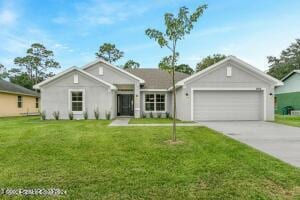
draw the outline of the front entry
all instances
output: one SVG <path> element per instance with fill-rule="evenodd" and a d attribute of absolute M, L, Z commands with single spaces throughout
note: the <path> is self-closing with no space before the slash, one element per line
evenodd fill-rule
<path fill-rule="evenodd" d="M 117 115 L 120 116 L 133 116 L 134 114 L 134 103 L 133 94 L 118 94 L 117 97 Z"/>

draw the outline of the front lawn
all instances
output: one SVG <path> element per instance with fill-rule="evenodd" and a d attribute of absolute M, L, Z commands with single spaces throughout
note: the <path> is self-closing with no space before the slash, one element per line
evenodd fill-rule
<path fill-rule="evenodd" d="M 204 127 L 178 127 L 178 138 L 185 143 L 174 146 L 164 142 L 170 138 L 171 127 L 108 127 L 109 121 L 84 120 L 80 121 L 40 121 L 38 117 L 26 117 L 22 118 L 10 118 L 0 119 L 0 188 L 60 188 L 67 191 L 64 199 L 223 199 L 299 199 L 300 185 L 300 170 Z"/>
<path fill-rule="evenodd" d="M 173 123 L 173 119 L 167 118 L 131 118 L 129 122 L 129 124 L 169 124 Z M 187 121 L 182 121 L 177 119 L 176 122 L 179 123 L 191 123 L 193 122 Z"/>
<path fill-rule="evenodd" d="M 288 125 L 291 126 L 300 127 L 300 116 L 296 116 L 282 115 L 276 115 L 275 118 L 275 122 L 282 124 Z"/>

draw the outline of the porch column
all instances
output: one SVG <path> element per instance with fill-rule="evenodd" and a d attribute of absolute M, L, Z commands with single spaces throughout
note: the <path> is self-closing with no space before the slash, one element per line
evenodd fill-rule
<path fill-rule="evenodd" d="M 138 83 L 137 82 L 134 86 L 134 117 L 136 118 L 140 118 L 140 111 L 141 113 L 140 108 L 140 84 Z"/>

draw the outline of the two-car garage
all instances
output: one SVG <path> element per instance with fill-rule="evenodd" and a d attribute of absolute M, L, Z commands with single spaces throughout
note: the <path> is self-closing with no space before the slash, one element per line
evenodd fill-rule
<path fill-rule="evenodd" d="M 250 89 L 248 90 L 232 90 L 193 90 L 193 120 L 198 121 L 210 121 L 214 120 L 218 121 L 231 120 L 264 120 L 264 94 L 263 90 Z"/>

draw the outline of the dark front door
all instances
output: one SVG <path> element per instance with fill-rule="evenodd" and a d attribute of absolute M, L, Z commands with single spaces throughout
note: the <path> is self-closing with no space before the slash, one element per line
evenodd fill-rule
<path fill-rule="evenodd" d="M 134 107 L 133 94 L 118 94 L 117 99 L 118 109 L 117 114 L 118 112 L 118 116 L 133 116 Z"/>

